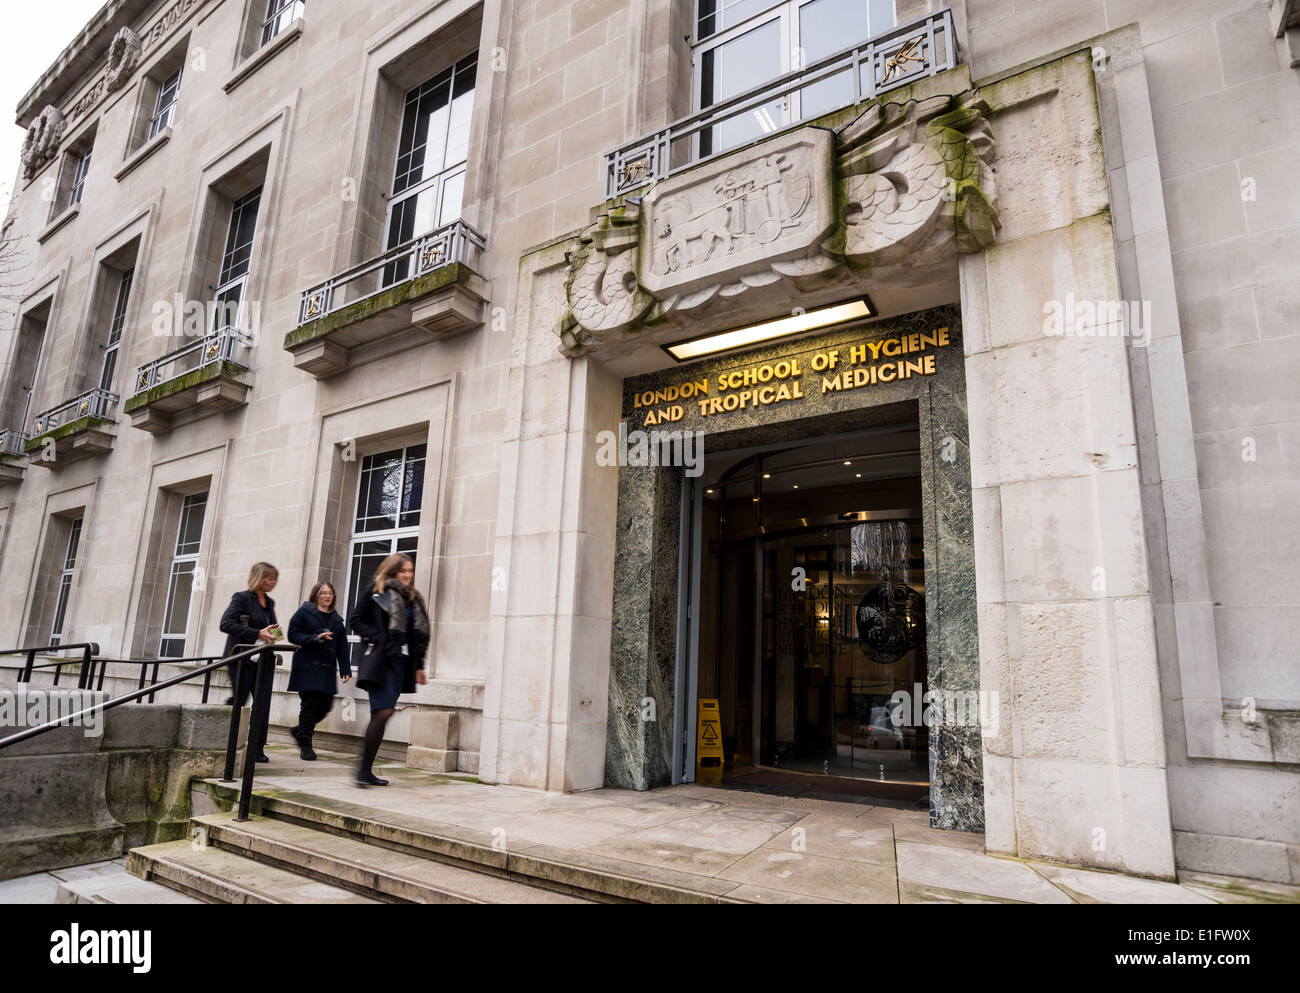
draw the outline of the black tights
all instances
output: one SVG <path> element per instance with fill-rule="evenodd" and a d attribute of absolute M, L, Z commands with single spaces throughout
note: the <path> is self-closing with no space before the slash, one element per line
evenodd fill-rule
<path fill-rule="evenodd" d="M 363 772 L 368 773 L 372 772 L 372 765 L 380 747 L 387 722 L 394 713 L 394 709 L 389 708 L 373 711 L 365 734 L 363 759 L 361 768 Z"/>

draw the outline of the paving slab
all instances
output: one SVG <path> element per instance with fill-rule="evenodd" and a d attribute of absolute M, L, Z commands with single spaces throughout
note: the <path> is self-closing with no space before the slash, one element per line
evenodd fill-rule
<path fill-rule="evenodd" d="M 18 905 L 51 904 L 55 902 L 61 882 L 58 878 L 48 873 L 39 873 L 0 882 L 0 904 Z"/>
<path fill-rule="evenodd" d="M 853 861 L 863 861 L 892 867 L 896 863 L 894 834 L 889 826 L 875 826 L 863 823 L 860 819 L 824 814 L 808 814 L 786 831 L 767 842 L 763 847 L 769 849 L 823 855 Z"/>
<path fill-rule="evenodd" d="M 1078 903 L 1115 904 L 1211 904 L 1216 901 L 1177 884 L 1098 870 L 1088 870 L 1030 861 L 1028 865 Z"/>
<path fill-rule="evenodd" d="M 897 845 L 899 887 L 903 902 L 992 902 L 1065 904 L 1075 902 L 1024 862 L 1000 859 L 947 846 L 899 841 Z"/>
<path fill-rule="evenodd" d="M 764 848 L 752 853 L 721 872 L 720 877 L 769 889 L 856 903 L 898 903 L 897 879 L 893 865 L 880 865 L 804 853 L 781 851 Z"/>
<path fill-rule="evenodd" d="M 1228 876 L 1193 872 L 1181 872 L 1179 876 L 1180 884 L 1219 903 L 1230 904 L 1265 903 L 1300 903 L 1300 886 Z"/>

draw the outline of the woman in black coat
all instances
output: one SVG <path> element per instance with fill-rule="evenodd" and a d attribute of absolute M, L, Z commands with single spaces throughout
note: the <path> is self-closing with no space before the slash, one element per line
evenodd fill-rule
<path fill-rule="evenodd" d="M 377 570 L 373 586 L 362 596 L 349 618 L 349 626 L 364 642 L 358 661 L 358 685 L 370 694 L 371 719 L 366 732 L 362 763 L 356 779 L 359 786 L 387 785 L 387 781 L 374 776 L 372 768 L 387 722 L 394 712 L 399 694 L 416 692 L 416 686 L 427 683 L 423 662 L 430 640 L 430 623 L 424 600 L 413 585 L 414 569 L 412 560 L 407 555 L 395 554 L 386 558 Z"/>
<path fill-rule="evenodd" d="M 287 640 L 300 648 L 294 653 L 288 689 L 300 693 L 300 723 L 289 731 L 299 746 L 302 759 L 313 762 L 318 758 L 312 746 L 314 729 L 328 714 L 338 690 L 336 672 L 347 682 L 351 679 L 350 650 L 343 621 L 334 609 L 336 595 L 331 583 L 317 583 L 312 589 L 309 600 L 302 605 L 289 622 Z"/>
<path fill-rule="evenodd" d="M 252 567 L 247 588 L 234 594 L 221 620 L 219 630 L 228 635 L 224 654 L 227 658 L 237 653 L 238 646 L 252 647 L 259 643 L 274 644 L 277 624 L 274 601 L 268 595 L 278 582 L 278 570 L 268 563 L 260 562 Z M 254 688 L 256 668 L 255 657 L 251 656 L 239 663 L 230 663 L 229 668 L 234 694 L 227 702 L 240 709 L 245 705 Z M 270 762 L 265 753 L 265 732 L 259 742 L 249 744 L 257 749 L 259 762 Z M 264 653 L 259 660 L 266 664 L 274 666 L 273 653 Z"/>

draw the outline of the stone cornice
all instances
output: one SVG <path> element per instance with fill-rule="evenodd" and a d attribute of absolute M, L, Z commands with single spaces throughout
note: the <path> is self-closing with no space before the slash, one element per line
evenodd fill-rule
<path fill-rule="evenodd" d="M 109 92 L 105 82 L 109 50 L 116 35 L 125 27 L 134 27 L 143 42 L 142 60 L 174 34 L 190 15 L 208 4 L 211 0 L 110 0 L 88 23 L 73 41 L 23 98 L 16 110 L 16 124 L 27 128 L 46 106 L 52 105 L 62 110 L 70 126 L 91 113 Z"/>

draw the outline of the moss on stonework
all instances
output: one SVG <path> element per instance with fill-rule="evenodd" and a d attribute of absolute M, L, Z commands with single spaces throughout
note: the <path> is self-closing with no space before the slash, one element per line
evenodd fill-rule
<path fill-rule="evenodd" d="M 24 452 L 31 453 L 43 447 L 47 441 L 59 441 L 71 436 L 97 427 L 115 424 L 114 420 L 95 417 L 85 417 L 31 438 L 24 446 Z"/>
<path fill-rule="evenodd" d="M 237 379 L 246 369 L 230 361 L 221 361 L 189 371 L 181 377 L 159 385 L 142 394 L 138 394 L 127 401 L 123 408 L 125 413 L 130 414 L 148 407 L 165 398 L 187 391 L 205 383 L 221 378 Z"/>
<path fill-rule="evenodd" d="M 467 266 L 458 261 L 439 268 L 425 275 L 406 281 L 365 299 L 346 306 L 335 312 L 303 325 L 287 334 L 283 345 L 284 349 L 293 352 L 312 342 L 327 337 L 334 332 L 398 306 L 421 298 L 455 283 L 468 284 L 476 274 Z"/>

